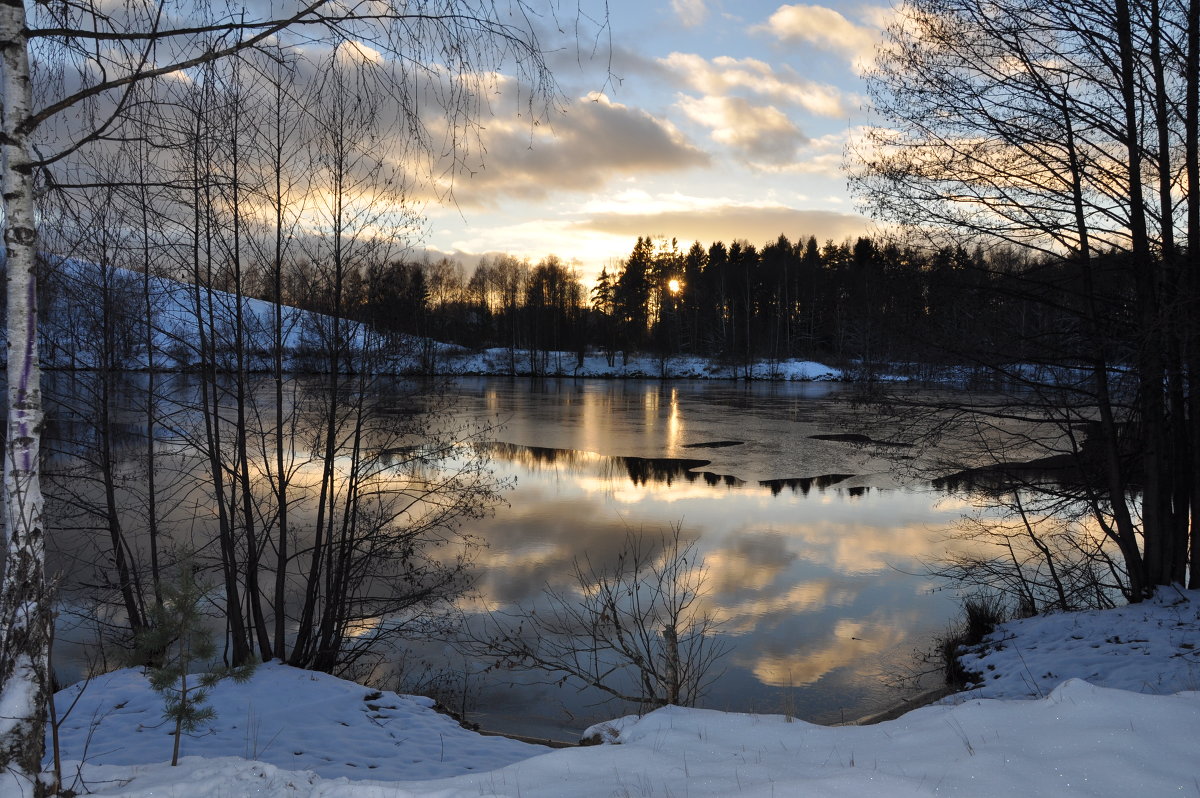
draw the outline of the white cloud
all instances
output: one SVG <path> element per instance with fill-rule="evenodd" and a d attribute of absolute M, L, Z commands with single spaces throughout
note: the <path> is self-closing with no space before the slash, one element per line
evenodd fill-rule
<path fill-rule="evenodd" d="M 708 8 L 705 0 L 671 0 L 671 6 L 685 27 L 692 28 L 700 25 L 708 18 Z"/>
<path fill-rule="evenodd" d="M 675 52 L 658 61 L 669 69 L 688 87 L 703 94 L 723 96 L 738 92 L 764 97 L 774 102 L 800 108 L 817 115 L 837 118 L 846 116 L 847 99 L 837 87 L 819 83 L 803 78 L 787 67 L 777 70 L 769 64 L 754 58 L 737 59 L 726 56 L 720 56 L 710 61 L 698 55 Z"/>
<path fill-rule="evenodd" d="M 358 63 L 366 63 L 383 64 L 386 60 L 383 54 L 378 50 L 363 42 L 354 40 L 349 40 L 336 47 L 335 56 L 341 64 L 348 66 L 353 66 Z"/>
<path fill-rule="evenodd" d="M 781 6 L 771 15 L 766 23 L 755 27 L 754 31 L 768 33 L 784 43 L 809 45 L 843 54 L 860 73 L 872 63 L 876 47 L 880 39 L 880 31 L 887 19 L 887 13 L 872 6 L 864 11 L 870 23 L 866 25 L 856 24 L 834 9 L 816 5 L 795 4 Z"/>
<path fill-rule="evenodd" d="M 773 106 L 755 106 L 743 98 L 711 96 L 696 98 L 684 96 L 678 101 L 678 106 L 692 121 L 710 128 L 713 140 L 728 147 L 749 160 L 774 164 L 788 163 L 792 161 L 798 148 L 806 139 L 802 132 L 786 115 Z"/>
<path fill-rule="evenodd" d="M 858 135 L 858 128 L 847 132 L 839 132 L 808 140 L 795 152 L 795 157 L 786 162 L 759 164 L 759 168 L 766 171 L 777 173 L 804 174 L 821 176 L 837 180 L 845 180 L 845 152 L 848 135 Z"/>
<path fill-rule="evenodd" d="M 809 140 L 789 115 L 789 109 L 798 109 L 820 116 L 836 118 L 847 116 L 849 102 L 858 100 L 835 87 L 805 79 L 788 66 L 777 67 L 755 58 L 740 59 L 724 56 L 708 59 L 696 54 L 674 52 L 658 61 L 683 87 L 701 96 L 679 95 L 675 106 L 692 122 L 708 129 L 711 140 L 728 148 L 751 167 L 769 171 L 785 171 L 793 168 L 798 150 Z M 827 159 L 826 167 L 816 171 L 826 175 L 833 163 Z"/>

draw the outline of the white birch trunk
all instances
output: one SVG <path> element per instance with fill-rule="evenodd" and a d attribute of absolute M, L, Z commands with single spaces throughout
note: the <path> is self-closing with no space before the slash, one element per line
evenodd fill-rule
<path fill-rule="evenodd" d="M 48 648 L 50 609 L 44 579 L 43 503 L 39 478 L 39 451 L 42 415 L 36 329 L 36 287 L 33 274 L 37 245 L 29 132 L 24 126 L 31 116 L 30 70 L 24 29 L 25 13 L 22 0 L 0 0 L 0 54 L 3 66 L 3 129 L 0 135 L 0 164 L 3 174 L 4 230 L 7 276 L 7 369 L 8 421 L 5 442 L 4 483 L 6 555 L 0 586 L 0 794 L 33 798 L 46 792 L 38 782 L 44 745 L 45 706 L 48 695 Z"/>

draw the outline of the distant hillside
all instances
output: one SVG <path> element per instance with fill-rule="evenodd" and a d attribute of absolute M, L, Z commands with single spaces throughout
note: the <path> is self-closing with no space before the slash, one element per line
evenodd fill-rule
<path fill-rule="evenodd" d="M 40 349 L 43 368 L 72 370 L 97 368 L 183 370 L 199 369 L 207 353 L 222 370 L 235 370 L 240 342 L 246 370 L 269 371 L 273 366 L 275 315 L 274 303 L 168 279 L 152 276 L 147 285 L 143 274 L 120 268 L 101 266 L 73 259 L 59 259 L 40 280 Z M 843 380 L 843 372 L 815 362 L 802 360 L 765 361 L 731 366 L 696 356 L 661 357 L 642 355 L 612 359 L 596 353 L 538 352 L 514 348 L 492 348 L 480 351 L 394 332 L 376 333 L 357 321 L 339 320 L 341 347 L 351 358 L 343 358 L 344 370 L 366 369 L 378 373 L 415 374 L 736 379 Z M 285 371 L 306 373 L 326 370 L 335 321 L 329 316 L 284 305 L 281 319 Z M 150 352 L 146 344 L 147 314 L 151 325 Z M 239 303 L 242 335 L 236 334 Z M 145 312 L 148 286 L 150 314 Z M 202 334 L 212 339 L 202 344 Z"/>
<path fill-rule="evenodd" d="M 42 366 L 54 369 L 95 369 L 107 362 L 109 368 L 183 370 L 197 369 L 207 352 L 223 370 L 234 368 L 240 341 L 247 368 L 252 371 L 270 370 L 274 355 L 275 304 L 261 300 L 160 277 L 151 277 L 147 285 L 143 274 L 120 268 L 101 266 L 73 259 L 61 259 L 41 278 L 39 321 Z M 285 370 L 308 371 L 320 368 L 320 353 L 327 348 L 334 324 L 330 317 L 284 305 L 281 315 Z M 419 348 L 416 341 L 393 335 L 373 335 L 356 321 L 340 320 L 342 347 L 355 352 L 372 351 L 380 371 L 408 372 L 419 369 L 419 361 L 410 354 Z M 151 325 L 150 348 L 147 344 L 146 317 Z M 236 334 L 239 305 L 242 335 Z M 148 287 L 150 313 L 146 313 Z"/>

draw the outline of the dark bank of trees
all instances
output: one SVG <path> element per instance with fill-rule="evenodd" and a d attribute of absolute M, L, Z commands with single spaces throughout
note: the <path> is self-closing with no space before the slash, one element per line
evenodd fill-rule
<path fill-rule="evenodd" d="M 1071 490 L 1057 489 L 1028 470 L 1010 468 L 1004 499 L 1033 551 L 1054 604 L 1065 604 L 1067 582 L 1052 567 L 1048 541 L 1030 521 L 1058 508 L 1071 508 L 1076 532 L 1087 526 L 1094 537 L 1054 534 L 1054 539 L 1095 562 L 1135 602 L 1172 583 L 1200 586 L 1200 290 L 1196 246 L 1200 239 L 1200 5 L 1192 0 L 1048 0 L 908 0 L 888 34 L 868 83 L 879 123 L 869 133 L 855 180 L 869 211 L 936 247 L 975 241 L 1017 247 L 1031 254 L 1028 267 L 1007 268 L 1003 259 L 972 267 L 983 290 L 958 296 L 960 312 L 997 320 L 967 340 L 943 336 L 947 349 L 973 359 L 1019 388 L 971 404 L 945 400 L 925 418 L 966 418 L 1003 464 L 1006 446 L 1032 444 L 1070 476 Z"/>
<path fill-rule="evenodd" d="M 693 243 L 684 252 L 676 241 L 647 236 L 637 239 L 629 256 L 605 267 L 589 289 L 577 270 L 552 255 L 535 264 L 507 255 L 486 256 L 469 272 L 450 260 L 373 262 L 347 277 L 343 313 L 378 330 L 430 337 L 472 348 L 508 348 L 514 371 L 567 373 L 584 352 L 604 352 L 610 360 L 636 353 L 709 356 L 727 364 L 730 376 L 743 375 L 745 366 L 760 359 L 815 358 L 858 367 L 868 374 L 877 367 L 982 365 L 981 351 L 1002 352 L 1014 363 L 1051 359 L 1040 334 L 1071 322 L 1072 308 L 1044 301 L 1046 291 L 1063 293 L 1065 303 L 1072 289 L 1070 269 L 1058 258 L 1013 248 L 924 247 L 867 237 L 840 242 L 782 236 L 760 247 L 746 241 Z M 1102 269 L 1099 278 L 1117 309 L 1129 291 L 1116 268 Z M 329 309 L 285 288 L 285 300 L 317 311 Z"/>

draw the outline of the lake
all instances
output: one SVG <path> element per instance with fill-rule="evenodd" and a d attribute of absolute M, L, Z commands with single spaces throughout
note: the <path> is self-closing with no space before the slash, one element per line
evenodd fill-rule
<path fill-rule="evenodd" d="M 874 440 L 889 440 L 872 410 L 855 402 L 855 387 L 837 383 L 461 378 L 445 387 L 450 426 L 462 421 L 492 426 L 486 435 L 493 476 L 512 485 L 493 514 L 468 521 L 466 530 L 483 542 L 474 562 L 474 594 L 458 604 L 473 624 L 488 610 L 501 616 L 517 605 L 535 607 L 546 588 L 569 592 L 574 562 L 585 561 L 600 569 L 611 567 L 631 531 L 655 540 L 677 526 L 685 540 L 695 540 L 705 573 L 704 607 L 719 620 L 719 641 L 728 646 L 722 673 L 698 705 L 725 710 L 787 714 L 824 724 L 849 720 L 887 708 L 914 690 L 896 688 L 913 668 L 915 650 L 927 648 L 957 612 L 956 596 L 924 576 L 925 564 L 945 553 L 950 529 L 971 506 L 962 496 L 936 490 L 917 474 L 916 452 L 899 445 L 861 445 L 854 436 L 870 426 Z M 570 740 L 589 724 L 633 710 L 593 691 L 545 684 L 546 678 L 519 670 L 495 670 L 443 643 L 415 643 L 399 664 L 403 678 L 377 673 L 384 686 L 430 691 L 485 729 Z M 195 375 L 164 375 L 160 388 L 174 400 L 162 436 L 161 476 L 179 496 L 191 497 L 201 463 L 184 435 L 198 383 Z M 128 388 L 119 392 L 113 432 L 123 462 L 118 476 L 136 481 L 134 463 L 144 445 L 138 394 L 145 376 L 130 375 Z M 93 579 L 92 563 L 105 563 L 103 534 L 57 532 L 50 566 Z M 79 460 L 70 441 L 93 422 L 86 409 L 74 417 L 59 411 L 49 429 L 51 462 Z M 192 547 L 206 536 L 195 498 L 176 503 L 176 528 L 189 530 Z M 381 406 L 403 412 L 413 401 L 412 380 L 403 380 L 373 397 Z M 62 651 L 96 627 L 85 612 L 79 630 L 59 629 Z M 51 374 L 51 392 L 81 391 L 74 376 Z M 82 653 L 58 657 L 64 679 L 77 675 Z M 266 378 L 253 399 L 262 409 L 271 407 L 274 388 Z M 127 525 L 136 530 L 140 511 L 129 506 Z"/>
<path fill-rule="evenodd" d="M 899 447 L 862 447 L 838 438 L 876 419 L 852 403 L 853 387 L 834 383 L 773 383 L 464 379 L 453 384 L 454 404 L 464 416 L 502 421 L 493 452 L 496 475 L 516 481 L 506 505 L 470 528 L 488 543 L 478 560 L 479 605 L 495 609 L 535 603 L 544 588 L 570 589 L 572 562 L 586 556 L 594 565 L 612 563 L 630 529 L 656 536 L 679 523 L 686 538 L 696 538 L 707 574 L 707 605 L 721 621 L 721 636 L 731 649 L 722 664 L 727 668 L 699 706 L 746 712 L 786 712 L 822 724 L 853 719 L 897 703 L 905 693 L 893 687 L 912 668 L 914 650 L 928 646 L 957 611 L 956 598 L 923 576 L 924 563 L 945 553 L 947 532 L 970 505 L 912 477 L 908 451 Z M 599 693 L 533 684 L 525 673 L 479 674 L 480 666 L 460 660 L 452 666 L 477 672 L 467 682 L 477 708 L 468 717 L 486 728 L 568 739 L 592 722 L 629 709 L 618 704 L 595 706 Z"/>

